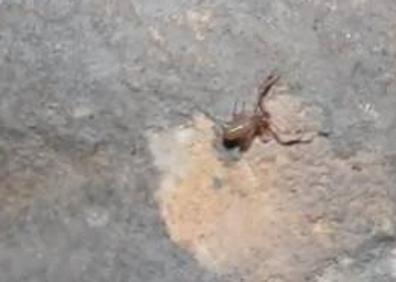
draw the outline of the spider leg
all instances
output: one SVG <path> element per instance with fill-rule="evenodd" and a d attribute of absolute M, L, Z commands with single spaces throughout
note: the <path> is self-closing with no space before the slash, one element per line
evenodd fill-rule
<path fill-rule="evenodd" d="M 269 115 L 267 110 L 266 110 L 263 102 L 265 97 L 266 97 L 275 83 L 280 79 L 280 75 L 275 74 L 273 71 L 259 87 L 258 89 L 259 95 L 257 103 L 256 110 L 260 110 L 263 115 L 267 116 Z"/>
<path fill-rule="evenodd" d="M 234 117 L 237 115 L 237 111 L 238 101 L 237 99 L 234 103 L 232 114 L 233 118 Z"/>
<path fill-rule="evenodd" d="M 245 111 L 245 107 L 246 103 L 244 101 L 242 104 L 242 112 L 244 115 Z"/>
<path fill-rule="evenodd" d="M 286 142 L 282 140 L 281 139 L 277 133 L 273 128 L 269 127 L 268 130 L 277 143 L 283 145 L 288 145 L 289 142 Z"/>
<path fill-rule="evenodd" d="M 268 131 L 270 132 L 272 136 L 278 144 L 285 146 L 288 146 L 303 143 L 309 143 L 312 141 L 308 140 L 307 141 L 301 140 L 293 140 L 285 141 L 281 139 L 277 133 L 278 130 L 277 130 L 275 125 L 272 124 L 271 127 L 268 127 Z M 275 128 L 276 130 L 273 129 Z"/>
<path fill-rule="evenodd" d="M 271 123 L 271 124 L 267 121 L 263 121 L 259 128 L 258 127 L 258 132 L 260 136 L 261 141 L 265 143 L 268 142 L 272 139 L 274 139 L 278 144 L 283 145 L 291 145 L 302 142 L 298 140 L 286 141 L 282 140 L 279 136 L 277 132 L 279 132 L 279 130 L 275 124 Z"/>

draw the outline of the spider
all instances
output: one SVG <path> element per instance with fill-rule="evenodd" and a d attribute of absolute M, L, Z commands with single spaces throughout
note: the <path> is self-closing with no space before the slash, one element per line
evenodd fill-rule
<path fill-rule="evenodd" d="M 273 129 L 275 127 L 271 123 L 271 117 L 269 113 L 265 108 L 264 99 L 268 94 L 275 83 L 280 79 L 279 75 L 272 72 L 259 87 L 257 103 L 253 112 L 247 113 L 246 114 L 243 103 L 242 111 L 237 112 L 237 103 L 234 104 L 234 108 L 232 114 L 232 119 L 223 130 L 223 145 L 227 148 L 239 148 L 239 150 L 243 152 L 248 150 L 256 137 L 260 137 L 263 142 L 268 142 L 270 137 L 274 139 L 278 143 L 282 145 L 291 145 L 299 141 L 282 141 Z"/>

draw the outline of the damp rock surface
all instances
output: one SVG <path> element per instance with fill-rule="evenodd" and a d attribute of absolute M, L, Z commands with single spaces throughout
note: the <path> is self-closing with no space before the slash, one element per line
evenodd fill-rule
<path fill-rule="evenodd" d="M 207 1 L 68 0 L 62 1 L 0 0 L 0 282 L 43 281 L 191 282 L 256 281 L 383 282 L 396 281 L 394 212 L 396 173 L 395 83 L 396 33 L 396 1 L 342 0 L 250 1 L 223 0 Z M 301 140 L 305 143 L 283 147 L 273 141 L 262 143 L 257 139 L 246 154 L 224 151 L 219 142 L 221 126 L 230 119 L 234 102 L 245 103 L 247 111 L 252 109 L 257 98 L 256 88 L 273 69 L 282 77 L 266 103 L 282 140 Z"/>

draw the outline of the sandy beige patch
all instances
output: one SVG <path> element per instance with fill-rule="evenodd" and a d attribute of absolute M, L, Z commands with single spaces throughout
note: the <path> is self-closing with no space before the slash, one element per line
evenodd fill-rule
<path fill-rule="evenodd" d="M 342 159 L 333 154 L 328 140 L 316 135 L 320 128 L 320 111 L 310 109 L 291 96 L 277 95 L 268 105 L 280 130 L 282 138 L 311 140 L 311 143 L 285 147 L 272 142 L 265 144 L 258 142 L 238 161 L 230 162 L 222 161 L 213 144 L 216 138 L 211 120 L 201 115 L 196 116 L 191 125 L 151 135 L 151 147 L 156 163 L 162 174 L 161 186 L 156 196 L 171 239 L 192 253 L 201 264 L 218 273 L 237 273 L 250 281 L 270 281 L 271 277 L 276 277 L 280 281 L 302 281 L 307 274 L 315 270 L 320 261 L 324 262 L 342 250 L 354 248 L 374 234 L 392 234 L 394 226 L 392 221 L 393 205 L 386 194 L 390 184 L 377 157 L 369 154 L 360 154 L 348 159 Z"/>

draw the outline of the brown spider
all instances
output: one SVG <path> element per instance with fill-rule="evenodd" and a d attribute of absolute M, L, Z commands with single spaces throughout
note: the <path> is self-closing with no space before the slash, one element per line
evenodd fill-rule
<path fill-rule="evenodd" d="M 290 141 L 286 142 L 281 140 L 273 129 L 274 125 L 271 125 L 269 112 L 265 108 L 264 103 L 264 99 L 267 95 L 274 84 L 279 80 L 280 76 L 273 73 L 266 78 L 259 88 L 259 94 L 256 106 L 253 113 L 246 113 L 244 109 L 244 103 L 241 111 L 237 113 L 237 103 L 235 103 L 232 115 L 232 120 L 223 130 L 223 143 L 226 148 L 239 148 L 242 152 L 249 149 L 255 137 L 260 137 L 264 143 L 269 141 L 268 137 L 274 138 L 277 143 L 284 145 L 291 145 L 298 142 L 296 141 Z"/>

